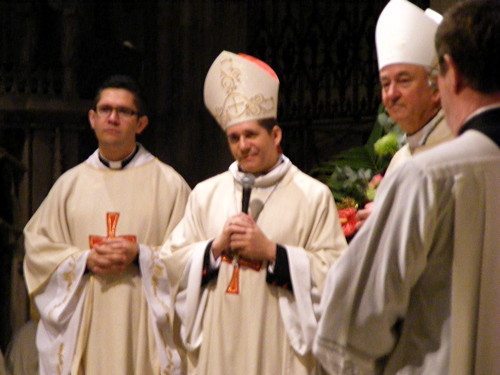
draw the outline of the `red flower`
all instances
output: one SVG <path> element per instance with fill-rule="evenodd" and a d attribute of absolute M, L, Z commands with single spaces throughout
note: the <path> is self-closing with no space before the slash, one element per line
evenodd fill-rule
<path fill-rule="evenodd" d="M 348 237 L 352 236 L 356 231 L 356 226 L 357 220 L 356 216 L 357 210 L 355 207 L 346 207 L 348 208 L 339 209 L 338 212 L 343 231 L 345 236 Z"/>
<path fill-rule="evenodd" d="M 369 183 L 369 185 L 373 187 L 373 188 L 377 188 L 380 183 L 381 182 L 383 178 L 382 174 L 376 174 L 378 175 L 374 175 Z"/>

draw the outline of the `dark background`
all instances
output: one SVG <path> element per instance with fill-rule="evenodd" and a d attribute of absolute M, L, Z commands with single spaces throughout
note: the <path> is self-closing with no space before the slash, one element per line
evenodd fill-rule
<path fill-rule="evenodd" d="M 208 177 L 225 170 L 231 161 L 224 135 L 203 105 L 203 81 L 211 63 L 223 49 L 253 55 L 269 63 L 280 77 L 279 121 L 284 131 L 283 148 L 285 154 L 306 173 L 320 162 L 351 146 L 363 144 L 372 127 L 380 100 L 374 36 L 375 23 L 387 0 L 348 1 L 250 0 L 121 1 L 109 2 L 94 0 L 0 1 L 0 348 L 4 351 L 12 333 L 28 319 L 28 305 L 22 277 L 22 228 L 60 174 L 85 159 L 97 146 L 87 121 L 87 113 L 97 86 L 110 74 L 123 73 L 133 76 L 145 86 L 149 108 L 150 125 L 139 139 L 149 150 L 182 174 L 191 186 Z M 423 8 L 429 7 L 429 1 L 412 1 Z"/>

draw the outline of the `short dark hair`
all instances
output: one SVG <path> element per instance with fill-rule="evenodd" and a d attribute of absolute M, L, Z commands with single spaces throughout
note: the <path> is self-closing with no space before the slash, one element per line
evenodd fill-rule
<path fill-rule="evenodd" d="M 465 78 L 467 84 L 475 90 L 485 94 L 491 94 L 500 91 L 500 2 L 496 0 L 473 0 L 458 3 L 454 5 L 445 13 L 442 21 L 438 28 L 435 38 L 436 47 L 441 72 L 445 73 L 448 68 L 444 60 L 444 55 L 449 54 L 456 64 L 458 69 Z"/>
<path fill-rule="evenodd" d="M 265 118 L 267 119 L 263 119 L 257 120 L 257 123 L 261 126 L 266 129 L 269 134 L 271 133 L 274 127 L 275 126 L 279 126 L 279 125 L 276 118 Z"/>
<path fill-rule="evenodd" d="M 140 86 L 132 77 L 125 75 L 113 75 L 108 77 L 98 89 L 96 95 L 94 99 L 94 109 L 101 98 L 102 91 L 106 89 L 113 88 L 124 89 L 130 92 L 134 95 L 134 100 L 139 116 L 147 115 L 146 114 L 147 111 L 146 106 L 144 99 L 142 95 L 142 90 Z"/>

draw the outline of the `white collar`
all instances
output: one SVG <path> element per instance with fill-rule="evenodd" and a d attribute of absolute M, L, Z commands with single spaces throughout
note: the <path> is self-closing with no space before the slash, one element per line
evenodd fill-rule
<path fill-rule="evenodd" d="M 281 154 L 277 162 L 269 172 L 264 175 L 261 175 L 255 178 L 255 187 L 266 187 L 271 186 L 275 184 L 280 181 L 290 168 L 292 164 L 291 162 L 285 155 Z M 229 171 L 233 176 L 236 181 L 241 184 L 242 178 L 246 174 L 238 169 L 238 164 L 235 160 L 229 167 Z"/>
<path fill-rule="evenodd" d="M 155 158 L 152 154 L 148 151 L 138 142 L 139 149 L 135 156 L 132 159 L 123 169 L 124 170 L 140 166 L 149 162 Z M 102 170 L 112 170 L 104 165 L 99 159 L 99 151 L 98 149 L 86 159 L 85 162 L 86 163 L 94 168 Z"/>
<path fill-rule="evenodd" d="M 416 148 L 420 146 L 425 145 L 429 136 L 432 132 L 439 124 L 444 118 L 444 112 L 441 108 L 436 115 L 424 126 L 414 134 L 406 136 L 407 142 L 409 146 L 412 151 Z"/>

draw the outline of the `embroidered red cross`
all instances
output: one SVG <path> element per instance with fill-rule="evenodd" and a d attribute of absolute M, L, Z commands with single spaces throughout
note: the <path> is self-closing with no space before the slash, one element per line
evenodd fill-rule
<path fill-rule="evenodd" d="M 120 214 L 117 212 L 106 212 L 107 233 L 107 237 L 94 235 L 89 235 L 89 245 L 91 249 L 96 245 L 100 244 L 104 241 L 108 239 L 118 238 L 122 238 L 127 240 L 131 242 L 137 242 L 135 235 L 124 235 L 116 236 L 116 229 L 118 221 Z"/>

